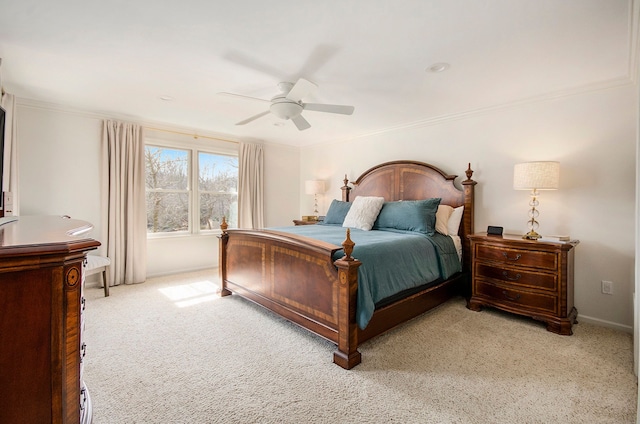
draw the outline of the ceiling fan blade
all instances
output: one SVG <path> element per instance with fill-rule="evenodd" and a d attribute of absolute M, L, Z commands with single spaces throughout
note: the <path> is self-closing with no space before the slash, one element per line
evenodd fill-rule
<path fill-rule="evenodd" d="M 235 51 L 231 51 L 226 53 L 221 56 L 225 59 L 243 66 L 274 77 L 275 79 L 279 81 L 288 76 L 287 74 L 281 70 L 273 67 L 268 64 L 261 62 L 255 58 L 246 55 L 240 52 Z"/>
<path fill-rule="evenodd" d="M 268 110 L 264 112 L 263 112 L 246 119 L 235 124 L 236 125 L 244 125 L 257 119 L 266 115 L 270 113 L 270 111 Z"/>
<path fill-rule="evenodd" d="M 315 47 L 305 61 L 301 68 L 296 74 L 298 76 L 312 76 L 316 74 L 318 70 L 325 66 L 338 52 L 340 49 L 336 45 L 326 44 L 320 44 Z"/>
<path fill-rule="evenodd" d="M 309 103 L 305 103 L 302 107 L 306 110 L 324 112 L 339 114 L 349 115 L 353 114 L 354 110 L 354 106 L 342 105 L 320 104 Z"/>
<path fill-rule="evenodd" d="M 270 100 L 267 100 L 253 97 L 236 94 L 232 93 L 223 92 L 219 92 L 216 94 L 223 96 L 236 98 L 244 100 L 248 100 L 264 102 L 270 103 Z"/>
<path fill-rule="evenodd" d="M 292 118 L 291 119 L 299 130 L 302 131 L 307 129 L 311 127 L 310 123 L 301 115 L 299 115 Z"/>
<path fill-rule="evenodd" d="M 288 99 L 297 102 L 301 101 L 301 99 L 309 94 L 316 89 L 317 89 L 317 85 L 305 79 L 300 78 L 295 84 L 289 92 L 286 97 Z"/>

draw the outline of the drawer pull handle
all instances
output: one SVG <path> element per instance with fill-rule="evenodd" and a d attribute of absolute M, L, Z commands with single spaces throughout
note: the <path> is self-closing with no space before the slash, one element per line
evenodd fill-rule
<path fill-rule="evenodd" d="M 515 277 L 510 277 L 507 271 L 503 271 L 503 273 L 502 273 L 505 278 L 506 279 L 510 281 L 517 281 L 521 278 L 521 274 L 516 274 Z"/>
<path fill-rule="evenodd" d="M 507 291 L 504 291 L 502 292 L 506 299 L 510 300 L 511 301 L 518 301 L 522 295 L 518 294 L 514 297 L 510 297 L 507 293 Z"/>
<path fill-rule="evenodd" d="M 502 254 L 505 258 L 506 259 L 510 261 L 516 261 L 520 259 L 521 258 L 521 254 L 515 254 L 517 255 L 513 258 L 510 258 L 506 252 L 502 252 Z"/>

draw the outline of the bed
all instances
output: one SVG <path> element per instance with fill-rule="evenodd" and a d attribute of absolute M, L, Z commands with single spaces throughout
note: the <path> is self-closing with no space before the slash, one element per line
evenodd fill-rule
<path fill-rule="evenodd" d="M 348 370 L 361 362 L 360 344 L 441 304 L 456 295 L 466 295 L 469 275 L 469 243 L 467 235 L 473 233 L 475 181 L 471 178 L 473 173 L 469 164 L 459 188 L 455 183 L 456 175 L 449 175 L 432 165 L 415 161 L 391 161 L 366 170 L 355 182 L 351 183 L 344 177 L 341 203 L 354 207 L 363 198 L 384 197 L 384 209 L 388 204 L 405 206 L 410 200 L 421 204 L 428 203 L 426 199 L 440 199 L 439 205 L 447 205 L 462 212 L 458 229 L 461 255 L 459 270 L 444 278 L 437 278 L 375 302 L 375 306 L 363 329 L 359 324 L 358 293 L 360 266 L 366 271 L 367 263 L 358 259 L 358 247 L 351 238 L 358 229 L 340 228 L 345 234 L 342 244 L 309 237 L 306 230 L 298 233 L 283 228 L 271 229 L 228 229 L 223 225 L 220 237 L 219 264 L 221 283 L 221 296 L 239 295 L 336 344 L 337 348 L 333 355 L 333 362 Z"/>

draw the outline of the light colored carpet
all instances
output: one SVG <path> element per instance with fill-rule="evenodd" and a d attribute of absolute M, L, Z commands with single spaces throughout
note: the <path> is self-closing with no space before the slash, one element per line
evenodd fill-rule
<path fill-rule="evenodd" d="M 212 292 L 218 287 L 217 270 L 151 279 L 141 285 L 113 287 L 107 299 L 99 287 L 87 287 L 85 379 L 93 399 L 95 424 L 138 423 L 498 423 L 635 423 L 637 388 L 632 370 L 632 335 L 587 324 L 576 324 L 573 337 L 560 336 L 547 332 L 541 323 L 490 310 L 478 313 L 467 310 L 463 299 L 455 299 L 404 325 L 361 346 L 363 362 L 352 370 L 346 371 L 331 363 L 333 345 L 236 296 L 220 298 Z"/>

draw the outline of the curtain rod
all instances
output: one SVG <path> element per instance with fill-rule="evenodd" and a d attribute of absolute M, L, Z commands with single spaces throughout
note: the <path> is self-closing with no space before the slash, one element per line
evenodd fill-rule
<path fill-rule="evenodd" d="M 145 129 L 150 130 L 170 133 L 174 134 L 190 136 L 196 138 L 194 139 L 202 138 L 221 141 L 233 143 L 240 144 L 240 142 L 232 140 L 222 138 L 203 135 L 199 135 L 195 133 L 191 134 L 191 133 L 177 131 L 151 127 L 143 126 Z"/>

